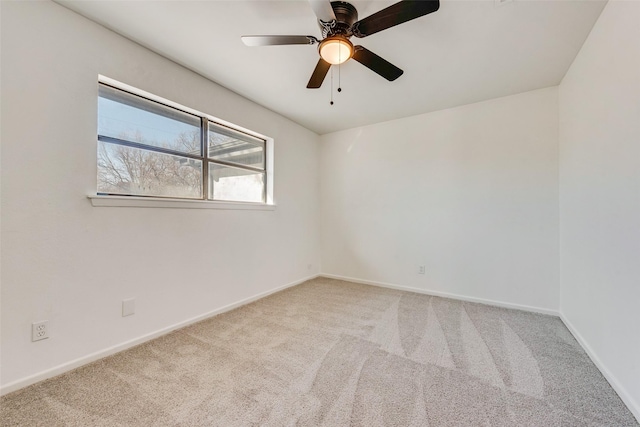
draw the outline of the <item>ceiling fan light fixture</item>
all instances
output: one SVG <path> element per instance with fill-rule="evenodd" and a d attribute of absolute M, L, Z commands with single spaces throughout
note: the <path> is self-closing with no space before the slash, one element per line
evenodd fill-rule
<path fill-rule="evenodd" d="M 352 37 L 363 38 L 434 12 L 439 9 L 440 0 L 401 0 L 359 21 L 356 7 L 344 0 L 308 0 L 318 20 L 318 24 L 324 39 L 320 41 L 315 36 L 270 35 L 242 36 L 242 40 L 246 46 L 300 45 L 314 45 L 319 43 L 318 52 L 320 57 L 307 85 L 308 90 L 320 88 L 332 65 L 338 65 L 352 59 L 389 81 L 395 81 L 404 71 L 360 45 L 355 46 L 348 40 Z M 512 1 L 510 0 L 494 0 L 498 1 Z"/>
<path fill-rule="evenodd" d="M 337 65 L 345 62 L 353 56 L 353 45 L 347 38 L 337 36 L 339 37 L 329 37 L 322 41 L 319 47 L 320 56 L 327 62 L 333 65 Z"/>

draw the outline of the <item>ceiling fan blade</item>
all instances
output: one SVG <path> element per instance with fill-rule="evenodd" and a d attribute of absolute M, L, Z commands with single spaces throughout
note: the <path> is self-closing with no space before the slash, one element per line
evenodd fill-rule
<path fill-rule="evenodd" d="M 321 58 L 320 58 L 308 83 L 307 88 L 311 89 L 315 89 L 320 88 L 331 66 L 328 62 Z"/>
<path fill-rule="evenodd" d="M 312 45 L 318 43 L 318 41 L 315 37 L 311 36 L 287 35 L 254 35 L 252 36 L 242 36 L 241 38 L 244 44 L 248 46 L 260 46 L 283 45 Z"/>
<path fill-rule="evenodd" d="M 333 9 L 329 0 L 308 0 L 317 18 L 324 22 L 328 22 L 335 21 L 336 17 Z"/>
<path fill-rule="evenodd" d="M 352 29 L 355 36 L 362 38 L 403 23 L 439 10 L 439 0 L 403 0 L 388 7 L 355 23 Z"/>
<path fill-rule="evenodd" d="M 355 46 L 352 58 L 389 81 L 394 81 L 403 74 L 403 70 L 399 68 L 367 49 L 361 46 Z"/>

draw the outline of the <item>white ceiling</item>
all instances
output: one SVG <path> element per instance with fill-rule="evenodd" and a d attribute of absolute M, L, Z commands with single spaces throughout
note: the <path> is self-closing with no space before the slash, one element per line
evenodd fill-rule
<path fill-rule="evenodd" d="M 441 0 L 440 11 L 362 39 L 352 38 L 353 44 L 361 44 L 404 70 L 404 75 L 394 82 L 389 82 L 353 60 L 341 66 L 341 93 L 334 92 L 334 106 L 330 106 L 330 74 L 320 89 L 311 90 L 305 88 L 319 56 L 315 46 L 289 46 L 245 47 L 239 38 L 243 35 L 284 34 L 321 36 L 314 14 L 306 1 L 189 1 L 82 1 L 56 0 L 61 4 L 320 134 L 443 109 L 559 84 L 602 10 L 606 2 L 589 0 L 516 0 L 499 5 L 493 0 Z M 391 0 L 352 0 L 361 19 L 395 2 Z M 334 66 L 334 91 L 337 87 L 338 68 Z"/>

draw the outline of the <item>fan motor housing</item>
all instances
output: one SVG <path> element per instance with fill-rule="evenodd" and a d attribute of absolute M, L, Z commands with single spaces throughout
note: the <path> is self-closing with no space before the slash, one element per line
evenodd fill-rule
<path fill-rule="evenodd" d="M 347 37 L 351 37 L 352 35 L 351 28 L 354 23 L 358 21 L 358 14 L 356 8 L 348 2 L 342 1 L 333 1 L 331 3 L 336 19 L 334 26 L 328 26 L 319 21 L 319 24 L 322 31 L 323 38 L 336 35 L 341 35 Z"/>

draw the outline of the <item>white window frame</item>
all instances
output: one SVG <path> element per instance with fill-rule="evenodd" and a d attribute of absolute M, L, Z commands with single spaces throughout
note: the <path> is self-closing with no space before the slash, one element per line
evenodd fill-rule
<path fill-rule="evenodd" d="M 182 105 L 99 74 L 98 79 L 98 85 L 106 85 L 183 112 L 197 116 L 201 119 L 202 151 L 200 159 L 203 163 L 202 176 L 203 180 L 202 199 L 197 199 L 128 195 L 92 194 L 88 196 L 93 206 L 100 207 L 141 207 L 160 208 L 164 207 L 175 208 L 208 209 L 275 210 L 273 191 L 273 163 L 274 139 L 269 137 Z M 209 180 L 208 163 L 215 163 L 227 166 L 227 163 L 208 158 L 208 131 L 209 121 L 215 126 L 228 129 L 264 141 L 264 150 L 265 162 L 264 169 L 265 177 L 263 202 L 249 202 L 214 200 L 208 199 L 209 194 L 208 185 Z M 149 151 L 163 151 L 148 147 Z M 248 170 L 258 170 L 251 167 L 243 167 Z M 242 167 L 242 165 L 228 164 L 234 167 Z"/>

